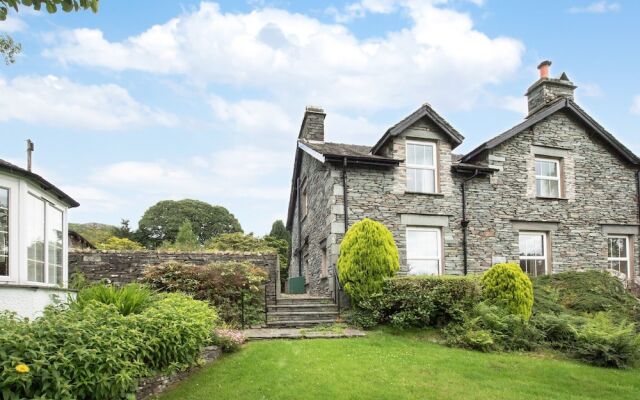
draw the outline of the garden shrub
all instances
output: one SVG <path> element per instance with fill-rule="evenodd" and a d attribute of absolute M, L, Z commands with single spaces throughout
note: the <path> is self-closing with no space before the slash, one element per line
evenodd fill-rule
<path fill-rule="evenodd" d="M 591 314 L 601 312 L 608 312 L 617 321 L 628 320 L 640 325 L 640 302 L 625 288 L 619 279 L 606 272 L 597 270 L 590 270 L 583 272 L 577 272 L 573 271 L 539 277 L 533 280 L 535 299 L 534 312 L 546 312 L 551 313 L 566 312 L 574 314 Z"/>
<path fill-rule="evenodd" d="M 455 323 L 448 326 L 444 331 L 447 343 L 454 346 L 483 351 L 497 350 L 502 351 L 516 351 L 521 350 L 528 351 L 537 348 L 542 339 L 542 334 L 536 327 L 517 314 L 513 314 L 502 306 L 486 302 L 481 302 L 474 307 L 471 313 L 467 315 L 462 323 Z"/>
<path fill-rule="evenodd" d="M 571 354 L 578 359 L 591 364 L 606 367 L 625 368 L 637 365 L 640 360 L 640 335 L 636 334 L 635 324 L 623 322 L 616 323 L 608 313 L 598 313 L 588 320 L 577 332 L 576 340 L 570 348 Z"/>
<path fill-rule="evenodd" d="M 454 321 L 461 321 L 466 313 L 470 311 L 481 298 L 480 289 L 476 280 L 464 277 L 444 276 L 418 276 L 414 277 L 404 277 L 388 279 L 383 282 L 380 295 L 372 297 L 370 301 L 364 302 L 363 306 L 378 313 L 380 323 L 389 323 L 399 328 L 414 327 L 442 327 Z"/>
<path fill-rule="evenodd" d="M 216 308 L 221 319 L 226 323 L 232 326 L 237 327 L 241 325 L 241 302 L 244 295 L 244 307 L 245 323 L 249 325 L 264 322 L 264 298 L 263 285 L 267 279 L 267 272 L 247 262 L 218 262 L 200 266 L 172 261 L 158 265 L 148 267 L 144 272 L 143 280 L 153 289 L 165 292 L 183 292 L 192 295 L 195 299 L 207 301 Z"/>
<path fill-rule="evenodd" d="M 338 261 L 338 273 L 340 282 L 345 291 L 351 298 L 355 305 L 375 294 L 380 292 L 384 279 L 395 275 L 399 270 L 399 260 L 397 247 L 390 231 L 381 223 L 366 218 L 357 222 L 347 231 L 340 245 L 340 253 Z"/>
<path fill-rule="evenodd" d="M 345 313 L 344 317 L 345 321 L 348 325 L 356 327 L 367 330 L 372 329 L 379 323 L 379 317 L 378 313 L 368 309 L 354 307 Z"/>
<path fill-rule="evenodd" d="M 119 251 L 126 250 L 137 251 L 146 249 L 140 244 L 127 238 L 121 238 L 112 236 L 103 243 L 96 245 L 101 250 L 114 250 Z"/>
<path fill-rule="evenodd" d="M 238 351 L 243 343 L 246 341 L 246 337 L 244 335 L 241 331 L 230 329 L 220 328 L 213 331 L 212 344 L 219 346 L 223 353 L 232 353 Z"/>
<path fill-rule="evenodd" d="M 490 302 L 494 303 L 498 303 L 505 307 L 511 313 L 516 314 L 527 320 L 531 317 L 534 300 L 532 282 L 517 264 L 511 263 L 505 263 L 503 264 L 496 264 L 483 274 L 481 278 L 483 297 Z"/>
<path fill-rule="evenodd" d="M 95 301 L 88 301 L 84 306 L 67 309 L 50 307 L 46 310 L 43 316 L 31 322 L 6 314 L 0 315 L 0 384 L 3 399 L 41 398 L 54 399 L 119 399 L 131 398 L 139 378 L 151 375 L 154 371 L 191 363 L 197 358 L 202 347 L 208 343 L 216 318 L 215 312 L 204 303 L 196 301 L 183 295 L 173 294 L 154 302 L 140 314 L 122 315 L 113 304 L 105 304 Z"/>
<path fill-rule="evenodd" d="M 75 300 L 71 303 L 73 307 L 83 307 L 92 301 L 96 301 L 105 304 L 113 304 L 122 315 L 137 314 L 143 311 L 151 302 L 153 293 L 147 288 L 141 285 L 135 283 L 131 283 L 119 288 L 112 285 L 96 284 L 87 287 L 81 290 L 77 295 Z"/>

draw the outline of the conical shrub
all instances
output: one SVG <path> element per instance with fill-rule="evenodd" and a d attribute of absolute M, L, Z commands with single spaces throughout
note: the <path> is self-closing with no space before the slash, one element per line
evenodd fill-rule
<path fill-rule="evenodd" d="M 397 247 L 390 231 L 381 223 L 365 218 L 352 226 L 345 235 L 340 247 L 340 254 L 338 262 L 338 272 L 340 283 L 356 305 L 368 298 L 373 294 L 381 291 L 382 283 L 385 278 L 394 276 L 399 271 L 399 260 Z"/>
<path fill-rule="evenodd" d="M 518 264 L 512 263 L 497 264 L 492 267 L 482 275 L 481 280 L 483 297 L 488 301 L 504 306 L 510 314 L 521 315 L 526 321 L 531 317 L 534 299 L 532 283 L 530 279 L 522 270 Z"/>

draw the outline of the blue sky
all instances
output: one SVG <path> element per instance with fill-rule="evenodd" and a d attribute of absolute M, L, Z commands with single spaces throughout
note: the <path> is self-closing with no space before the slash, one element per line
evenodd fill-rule
<path fill-rule="evenodd" d="M 389 127 L 427 101 L 467 138 L 457 152 L 464 152 L 521 121 L 525 109 L 524 90 L 537 79 L 536 64 L 545 59 L 553 60 L 552 75 L 559 76 L 564 70 L 579 87 L 575 93 L 578 103 L 636 153 L 640 153 L 640 81 L 637 77 L 640 57 L 634 44 L 640 36 L 640 1 L 614 1 L 400 0 L 366 0 L 358 2 L 278 1 L 102 1 L 98 15 L 88 12 L 48 15 L 25 10 L 0 23 L 0 32 L 9 32 L 25 49 L 14 65 L 0 67 L 0 157 L 24 166 L 26 138 L 36 142 L 35 169 L 83 204 L 70 213 L 71 222 L 99 222 L 117 224 L 124 217 L 136 224 L 145 209 L 161 199 L 193 198 L 224 206 L 237 216 L 246 232 L 267 233 L 274 219 L 285 219 L 295 142 L 305 105 L 323 106 L 327 111 L 326 141 L 372 144 Z"/>

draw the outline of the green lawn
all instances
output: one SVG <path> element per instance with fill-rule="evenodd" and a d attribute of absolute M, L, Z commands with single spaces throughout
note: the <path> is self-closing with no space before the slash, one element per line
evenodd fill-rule
<path fill-rule="evenodd" d="M 223 358 L 192 376 L 178 387 L 162 396 L 162 400 L 216 399 L 485 399 L 640 399 L 640 369 L 622 371 L 592 367 L 575 362 L 553 359 L 551 355 L 533 354 L 488 354 L 449 348 L 422 339 L 415 334 L 396 335 L 382 330 L 357 339 L 321 339 L 289 341 L 285 340 L 254 342 L 248 344 L 238 353 Z"/>

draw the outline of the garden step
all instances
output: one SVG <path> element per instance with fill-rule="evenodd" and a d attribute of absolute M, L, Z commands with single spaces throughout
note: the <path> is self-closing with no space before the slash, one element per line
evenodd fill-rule
<path fill-rule="evenodd" d="M 268 313 L 279 312 L 337 312 L 337 306 L 333 304 L 306 304 L 284 305 L 279 304 L 275 305 L 268 305 Z"/>
<path fill-rule="evenodd" d="M 328 312 L 297 312 L 293 313 L 289 312 L 284 312 L 268 313 L 268 321 L 297 321 L 310 320 L 327 319 L 331 319 L 335 320 L 339 315 L 336 311 L 330 311 Z"/>
<path fill-rule="evenodd" d="M 279 321 L 271 321 L 267 323 L 267 328 L 286 328 L 305 327 L 309 327 L 326 324 L 332 324 L 336 322 L 336 318 L 329 318 L 325 319 L 308 320 L 298 321 L 290 321 L 292 320 L 286 321 L 287 320 Z"/>
<path fill-rule="evenodd" d="M 334 304 L 333 300 L 332 298 L 316 297 L 302 297 L 298 298 L 277 298 L 277 305 L 300 305 L 321 304 Z M 273 305 L 273 303 L 270 304 Z"/>

